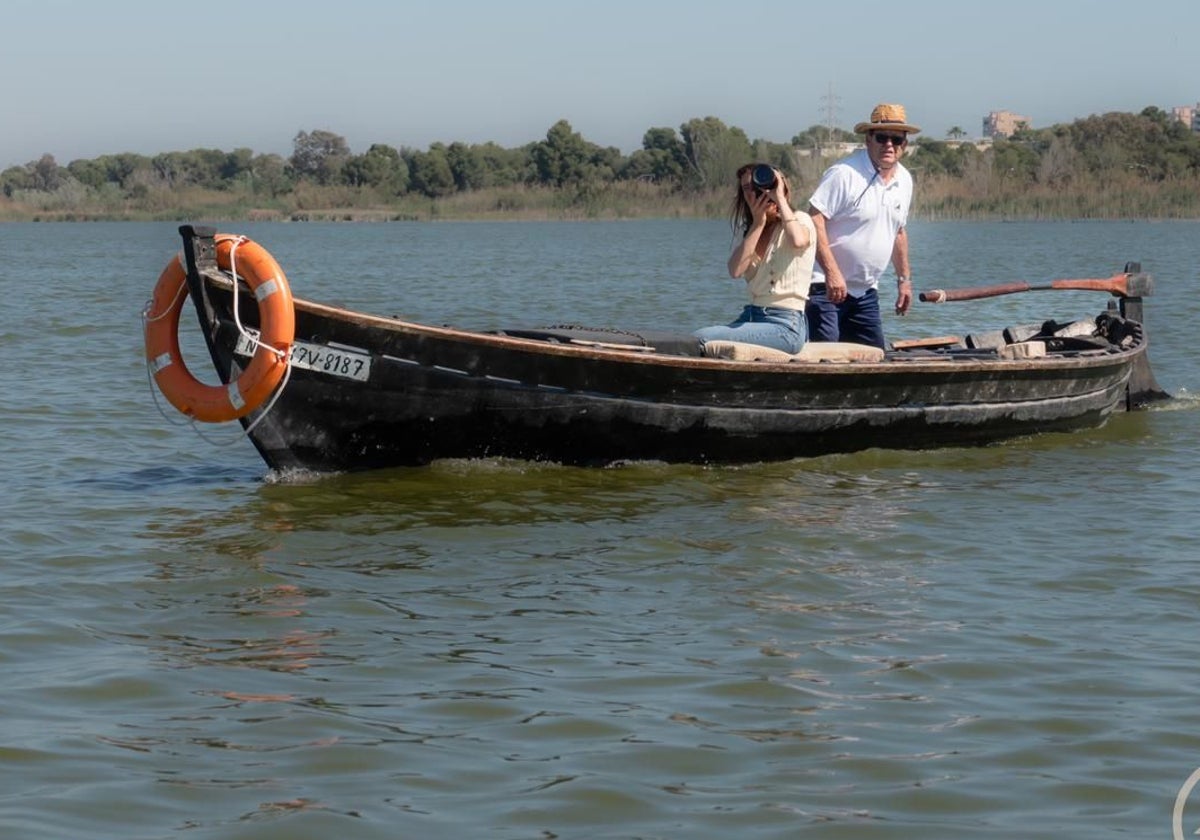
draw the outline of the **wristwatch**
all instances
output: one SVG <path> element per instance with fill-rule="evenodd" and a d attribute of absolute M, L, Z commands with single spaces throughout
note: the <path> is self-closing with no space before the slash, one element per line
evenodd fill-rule
<path fill-rule="evenodd" d="M 897 286 L 901 285 L 907 282 L 911 282 L 911 276 L 897 276 Z"/>

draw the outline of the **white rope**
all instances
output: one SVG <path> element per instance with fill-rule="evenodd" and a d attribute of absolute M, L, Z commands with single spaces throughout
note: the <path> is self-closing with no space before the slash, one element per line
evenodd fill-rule
<path fill-rule="evenodd" d="M 240 245 L 250 241 L 245 235 L 239 235 L 233 240 L 230 252 L 230 271 L 233 276 L 233 287 L 232 308 L 235 324 L 240 335 L 244 337 L 252 344 L 254 354 L 261 346 L 284 361 L 285 368 L 284 375 L 275 389 L 270 401 L 260 412 L 258 417 L 244 428 L 244 437 L 248 435 L 269 413 L 289 382 L 292 369 L 290 362 L 290 349 L 285 352 L 260 341 L 261 332 L 256 336 L 244 328 L 240 321 L 238 301 L 238 276 L 236 272 L 236 251 Z"/>
<path fill-rule="evenodd" d="M 156 408 L 162 417 L 171 425 L 179 426 L 187 424 L 187 419 L 181 421 L 174 417 L 166 413 L 158 399 L 158 389 L 154 381 L 151 361 L 148 357 L 144 359 L 147 376 L 149 389 Z M 144 340 L 145 342 L 145 330 L 148 320 L 145 309 L 142 314 L 142 323 Z"/>
<path fill-rule="evenodd" d="M 172 426 L 190 426 L 196 435 L 213 446 L 224 447 L 239 443 L 268 415 L 290 380 L 292 369 L 289 356 L 280 350 L 262 342 L 259 337 L 245 328 L 240 321 L 238 302 L 238 277 L 236 271 L 236 249 L 242 244 L 251 240 L 240 234 L 234 239 L 230 252 L 230 271 L 233 276 L 232 309 L 237 330 L 253 347 L 252 356 L 260 346 L 284 360 L 285 368 L 283 377 L 275 389 L 268 404 L 259 411 L 258 417 L 244 427 L 240 434 L 228 440 L 219 440 L 208 435 L 202 431 L 195 418 L 183 414 L 184 420 L 176 419 L 166 412 L 158 398 L 158 389 L 153 379 L 152 360 L 147 357 L 145 363 L 149 389 L 156 408 L 162 417 Z M 141 324 L 145 343 L 147 324 L 167 316 L 188 290 L 187 283 L 182 283 L 171 303 L 162 313 L 151 317 L 152 298 L 147 301 L 141 313 Z M 183 253 L 179 252 L 177 258 L 183 267 Z"/>
<path fill-rule="evenodd" d="M 270 400 L 266 406 L 260 410 L 259 416 L 246 426 L 244 431 L 246 436 L 264 419 L 271 410 L 289 382 L 291 373 L 293 368 L 290 363 L 286 365 L 284 374 L 279 384 L 276 388 Z"/>
<path fill-rule="evenodd" d="M 236 270 L 236 251 L 240 245 L 250 241 L 245 235 L 238 235 L 233 241 L 230 252 L 230 271 L 233 276 L 232 312 L 235 324 L 240 335 L 252 344 L 255 354 L 260 346 L 287 362 L 284 352 L 261 342 L 260 337 L 249 332 L 241 323 L 238 302 L 238 276 Z"/>
<path fill-rule="evenodd" d="M 149 389 L 156 408 L 161 416 L 172 426 L 190 426 L 193 432 L 204 441 L 215 447 L 224 447 L 239 443 L 250 435 L 256 426 L 265 418 L 280 396 L 290 377 L 292 366 L 286 368 L 284 376 L 267 406 L 261 410 L 258 416 L 235 436 L 227 440 L 219 440 L 204 432 L 196 419 L 185 415 L 179 416 L 178 412 L 171 414 L 165 411 L 161 402 L 158 398 L 157 388 L 154 383 L 149 360 L 146 360 L 146 369 Z"/>
<path fill-rule="evenodd" d="M 158 397 L 158 389 L 154 381 L 151 360 L 146 357 L 145 365 L 149 390 L 156 409 L 169 425 L 176 426 L 189 426 L 196 435 L 211 445 L 219 447 L 228 446 L 240 442 L 247 434 L 249 429 L 233 438 L 227 441 L 218 440 L 208 435 L 198 426 L 195 418 L 182 415 L 178 412 L 167 413 Z M 148 302 L 147 309 L 143 310 L 142 317 L 143 335 L 147 323 L 153 320 L 147 317 L 148 308 L 150 304 Z"/>
<path fill-rule="evenodd" d="M 180 284 L 170 305 L 164 308 L 162 312 L 152 317 L 151 312 L 154 302 L 153 298 L 147 300 L 143 308 L 140 319 L 143 335 L 143 344 L 147 344 L 147 325 L 168 316 L 174 309 L 177 303 L 187 294 L 188 288 L 186 282 Z M 158 389 L 154 382 L 152 367 L 152 360 L 147 356 L 144 361 L 148 380 L 149 389 L 156 408 L 162 417 L 171 425 L 178 426 L 188 424 L 187 419 L 181 421 L 167 414 L 158 399 Z M 176 256 L 182 267 L 184 255 L 180 252 Z"/>
<path fill-rule="evenodd" d="M 150 312 L 154 302 L 152 298 L 147 301 L 143 309 L 142 315 L 143 333 L 147 322 L 152 322 L 160 320 L 168 315 L 174 308 L 181 298 L 187 294 L 187 282 L 180 284 L 169 306 L 165 308 L 163 312 L 153 317 L 150 317 Z M 182 252 L 177 254 L 176 258 L 183 266 L 183 257 Z"/>

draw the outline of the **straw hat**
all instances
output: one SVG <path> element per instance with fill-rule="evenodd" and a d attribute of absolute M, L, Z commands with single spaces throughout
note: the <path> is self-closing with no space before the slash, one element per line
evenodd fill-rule
<path fill-rule="evenodd" d="M 858 123 L 854 129 L 855 133 L 864 133 L 879 129 L 890 129 L 910 133 L 918 133 L 920 128 L 908 123 L 903 105 L 882 103 L 875 106 L 871 113 L 869 121 Z"/>

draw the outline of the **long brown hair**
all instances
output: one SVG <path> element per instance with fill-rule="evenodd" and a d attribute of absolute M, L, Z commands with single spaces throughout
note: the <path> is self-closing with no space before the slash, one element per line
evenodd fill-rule
<path fill-rule="evenodd" d="M 731 227 L 735 234 L 745 236 L 753 223 L 753 216 L 741 184 L 744 175 L 760 164 L 759 162 L 751 162 L 738 168 L 735 175 L 736 183 L 736 193 L 730 209 L 730 221 Z M 777 172 L 783 183 L 785 196 L 790 202 L 791 190 L 790 182 L 785 174 L 776 167 L 771 168 Z"/>

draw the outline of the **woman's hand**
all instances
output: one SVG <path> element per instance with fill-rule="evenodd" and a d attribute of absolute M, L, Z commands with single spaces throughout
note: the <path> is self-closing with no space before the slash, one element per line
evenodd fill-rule
<path fill-rule="evenodd" d="M 754 227 L 761 227 L 765 225 L 766 221 L 766 215 L 769 208 L 775 204 L 775 200 L 770 193 L 753 191 L 752 192 L 747 202 L 750 209 Z"/>
<path fill-rule="evenodd" d="M 789 206 L 789 201 L 784 189 L 784 183 L 782 174 L 778 169 L 774 169 L 776 180 L 775 185 L 771 192 L 771 198 L 779 209 L 782 215 L 782 208 Z"/>

